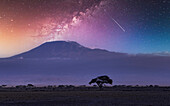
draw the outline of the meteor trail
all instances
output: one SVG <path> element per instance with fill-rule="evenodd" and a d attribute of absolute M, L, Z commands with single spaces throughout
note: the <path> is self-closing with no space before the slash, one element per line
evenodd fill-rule
<path fill-rule="evenodd" d="M 116 21 L 113 17 L 112 19 L 122 30 L 123 31 L 125 32 L 126 30 Z"/>
<path fill-rule="evenodd" d="M 111 16 L 111 15 L 107 13 L 105 9 L 104 8 L 104 12 L 116 23 L 120 28 L 123 32 L 126 32 L 126 30 L 112 17 Z"/>

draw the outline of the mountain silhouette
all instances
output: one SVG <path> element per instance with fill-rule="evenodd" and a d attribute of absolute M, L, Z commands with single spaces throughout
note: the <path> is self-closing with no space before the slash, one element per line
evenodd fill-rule
<path fill-rule="evenodd" d="M 10 58 L 27 59 L 51 59 L 57 59 L 68 58 L 72 59 L 79 58 L 108 58 L 122 56 L 127 54 L 112 52 L 110 52 L 106 50 L 98 49 L 91 49 L 83 46 L 75 42 L 71 41 L 65 42 L 67 41 L 55 41 L 53 42 L 48 42 L 41 45 L 40 46 L 29 51 L 12 57 Z"/>

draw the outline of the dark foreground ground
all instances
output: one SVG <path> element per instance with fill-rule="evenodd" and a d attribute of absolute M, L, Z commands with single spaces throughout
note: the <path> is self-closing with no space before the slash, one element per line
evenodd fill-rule
<path fill-rule="evenodd" d="M 38 91 L 36 92 L 0 92 L 0 106 L 55 106 L 57 105 L 62 106 L 165 106 L 170 105 L 170 91 L 52 91 L 50 92 Z"/>

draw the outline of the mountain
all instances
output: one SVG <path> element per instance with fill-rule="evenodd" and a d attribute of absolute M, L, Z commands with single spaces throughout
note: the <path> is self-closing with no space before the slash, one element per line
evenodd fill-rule
<path fill-rule="evenodd" d="M 11 57 L 11 58 L 16 59 L 16 58 L 19 59 L 61 59 L 66 58 L 64 59 L 69 59 L 88 58 L 108 58 L 122 56 L 127 54 L 112 52 L 110 52 L 106 50 L 98 49 L 91 49 L 83 46 L 75 42 L 68 41 L 70 42 L 62 41 L 55 41 L 53 42 L 49 42 L 45 43 L 38 47 L 27 52 Z"/>
<path fill-rule="evenodd" d="M 122 53 L 110 52 L 106 50 L 98 49 L 92 49 L 82 46 L 75 42 L 55 41 L 57 42 L 49 42 L 45 43 L 40 46 L 29 51 L 6 59 L 0 59 L 0 78 L 1 84 L 13 85 L 20 84 L 27 84 L 29 83 L 47 85 L 47 84 L 56 85 L 63 84 L 82 85 L 86 85 L 91 79 L 100 75 L 107 75 L 113 79 L 113 84 L 139 85 L 148 85 L 152 84 L 161 85 L 170 85 L 170 56 L 157 54 L 143 54 L 131 55 Z"/>

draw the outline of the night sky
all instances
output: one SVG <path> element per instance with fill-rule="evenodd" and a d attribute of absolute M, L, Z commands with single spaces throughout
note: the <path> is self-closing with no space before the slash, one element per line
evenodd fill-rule
<path fill-rule="evenodd" d="M 112 51 L 128 53 L 145 53 L 166 52 L 170 52 L 170 0 L 0 0 L 0 57 L 6 57 L 14 55 L 31 49 L 47 41 L 57 41 L 62 40 L 71 41 L 75 41 L 85 46 L 92 48 L 100 48 Z"/>

